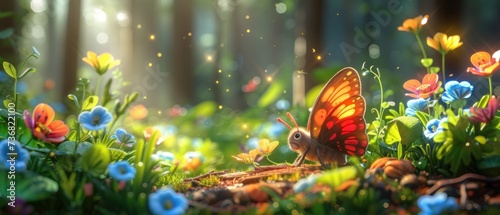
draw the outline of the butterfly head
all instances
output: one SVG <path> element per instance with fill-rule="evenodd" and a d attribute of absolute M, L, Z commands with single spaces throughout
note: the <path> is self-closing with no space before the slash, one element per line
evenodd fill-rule
<path fill-rule="evenodd" d="M 280 118 L 276 119 L 279 120 L 277 121 L 283 124 L 291 130 L 289 135 L 288 138 L 288 143 L 290 148 L 294 151 L 296 151 L 303 152 L 307 146 L 308 146 L 311 139 L 309 132 L 304 129 L 299 127 L 292 115 L 288 112 L 287 113 L 287 117 L 290 118 L 293 123 L 294 127 L 291 126 L 284 121 Z"/>

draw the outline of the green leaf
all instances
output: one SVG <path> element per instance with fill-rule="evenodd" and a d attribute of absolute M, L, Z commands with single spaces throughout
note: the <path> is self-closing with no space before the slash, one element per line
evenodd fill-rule
<path fill-rule="evenodd" d="M 339 186 L 346 181 L 356 178 L 358 174 L 358 169 L 354 166 L 346 166 L 344 167 L 339 167 L 341 168 L 326 171 L 321 175 L 317 178 L 317 182 L 327 185 L 328 185 L 334 189 L 335 188 Z"/>
<path fill-rule="evenodd" d="M 433 59 L 431 58 L 425 58 L 421 59 L 421 61 L 422 65 L 426 68 L 429 68 L 433 63 Z"/>
<path fill-rule="evenodd" d="M 312 107 L 317 98 L 321 91 L 324 87 L 323 85 L 317 85 L 309 90 L 306 95 L 306 99 L 305 103 L 306 107 Z"/>
<path fill-rule="evenodd" d="M 58 190 L 58 184 L 53 180 L 46 177 L 27 172 L 14 174 L 15 178 L 13 181 L 8 178 L 7 171 L 0 170 L 0 194 L 2 198 L 6 198 L 10 195 L 10 191 L 7 189 L 11 189 L 11 182 L 14 182 L 15 196 L 16 200 L 18 199 L 22 199 L 27 202 L 39 201 L 47 198 L 55 194 Z"/>
<path fill-rule="evenodd" d="M 430 67 L 429 69 L 430 73 L 435 74 L 439 73 L 440 69 L 439 67 Z"/>
<path fill-rule="evenodd" d="M 92 95 L 94 96 L 91 96 L 87 97 L 83 103 L 82 107 L 82 111 L 89 110 L 96 106 L 97 105 L 99 100 L 98 96 Z"/>
<path fill-rule="evenodd" d="M 477 104 L 476 106 L 482 108 L 488 107 L 487 106 L 489 102 L 490 98 L 490 96 L 488 95 L 484 95 Z"/>
<path fill-rule="evenodd" d="M 15 79 L 17 79 L 17 72 L 14 66 L 10 63 L 6 61 L 3 62 L 3 67 L 6 73 L 10 76 Z"/>
<path fill-rule="evenodd" d="M 73 154 L 74 150 L 75 152 L 75 147 L 76 143 L 72 141 L 65 141 L 59 145 L 57 149 L 56 154 L 64 154 L 68 155 Z M 78 146 L 76 152 L 77 154 L 82 155 L 85 151 L 91 147 L 92 147 L 92 144 L 88 142 L 81 142 Z"/>
<path fill-rule="evenodd" d="M 482 158 L 478 161 L 477 166 L 480 171 L 484 174 L 488 176 L 496 176 L 500 175 L 500 156 L 496 155 L 498 156 L 490 156 Z"/>
<path fill-rule="evenodd" d="M 402 159 L 403 155 L 403 144 L 399 143 L 398 145 L 397 143 L 397 157 L 398 159 Z"/>
<path fill-rule="evenodd" d="M 273 82 L 266 91 L 261 97 L 258 101 L 257 103 L 259 107 L 266 107 L 270 105 L 278 99 L 282 93 L 284 88 L 280 82 Z"/>
<path fill-rule="evenodd" d="M 32 67 L 28 68 L 19 76 L 19 80 L 20 79 L 27 75 L 27 74 L 36 72 L 36 69 L 34 68 L 30 68 Z"/>
<path fill-rule="evenodd" d="M 69 94 L 68 97 L 70 100 L 74 101 L 75 106 L 79 109 L 80 109 L 80 105 L 77 97 L 73 94 Z"/>
<path fill-rule="evenodd" d="M 14 102 L 13 101 L 12 99 L 5 99 L 3 102 L 5 108 L 9 108 L 7 107 Z"/>
<path fill-rule="evenodd" d="M 388 144 L 392 144 L 398 142 L 404 145 L 410 144 L 416 140 L 421 136 L 423 127 L 419 119 L 415 117 L 409 116 L 402 116 L 394 119 L 387 124 L 387 133 L 385 137 L 385 142 Z"/>
<path fill-rule="evenodd" d="M 424 126 L 427 125 L 428 122 L 430 117 L 427 113 L 420 111 L 416 111 L 416 117 L 421 121 Z"/>
<path fill-rule="evenodd" d="M 111 155 L 109 150 L 105 145 L 101 144 L 94 144 L 94 145 L 84 152 L 80 159 L 81 159 L 81 166 L 83 170 L 90 173 L 91 175 L 98 176 L 102 174 L 106 171 L 108 164 L 111 163 Z"/>
<path fill-rule="evenodd" d="M 209 117 L 213 115 L 216 111 L 217 107 L 217 104 L 213 101 L 206 101 L 196 105 L 193 109 L 193 111 L 196 116 L 205 117 Z"/>
<path fill-rule="evenodd" d="M 110 92 L 111 91 L 111 87 L 113 79 L 111 77 L 107 82 L 104 88 L 102 100 L 102 106 L 105 106 L 112 98 L 112 96 Z"/>

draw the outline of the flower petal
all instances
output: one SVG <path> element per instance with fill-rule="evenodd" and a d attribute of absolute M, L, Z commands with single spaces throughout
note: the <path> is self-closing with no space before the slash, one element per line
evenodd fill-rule
<path fill-rule="evenodd" d="M 39 103 L 35 108 L 33 112 L 33 116 L 35 124 L 40 123 L 44 125 L 46 125 L 50 124 L 53 120 L 55 116 L 55 113 L 53 109 L 48 105 L 44 103 Z"/>
<path fill-rule="evenodd" d="M 420 81 L 413 79 L 406 81 L 403 86 L 404 88 L 405 89 L 411 92 L 417 93 L 417 88 L 421 86 L 422 84 L 421 85 Z"/>

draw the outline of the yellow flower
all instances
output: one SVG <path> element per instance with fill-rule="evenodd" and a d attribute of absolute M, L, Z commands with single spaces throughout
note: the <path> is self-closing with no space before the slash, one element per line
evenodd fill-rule
<path fill-rule="evenodd" d="M 453 50 L 461 46 L 463 42 L 460 42 L 460 36 L 458 35 L 449 36 L 449 38 L 446 34 L 439 32 L 435 34 L 433 38 L 428 37 L 427 40 L 427 45 L 443 54 L 447 54 L 448 52 Z"/>
<path fill-rule="evenodd" d="M 89 51 L 87 53 L 87 57 L 84 57 L 82 60 L 91 66 L 94 67 L 95 71 L 100 75 L 104 74 L 106 72 L 116 66 L 120 64 L 122 62 L 119 60 L 115 60 L 113 56 L 109 53 L 103 53 L 98 56 L 95 52 Z"/>
<path fill-rule="evenodd" d="M 262 153 L 266 156 L 270 155 L 275 148 L 277 147 L 278 143 L 278 141 L 269 142 L 269 140 L 267 139 L 263 139 L 259 141 L 258 144 L 260 148 Z"/>
<path fill-rule="evenodd" d="M 256 157 L 260 152 L 260 150 L 259 148 L 255 148 L 257 149 L 250 150 L 248 154 L 246 153 L 241 153 L 236 156 L 231 156 L 234 158 L 238 161 L 243 162 L 249 164 L 254 164 L 254 161 Z"/>
<path fill-rule="evenodd" d="M 421 30 L 422 26 L 426 24 L 429 17 L 429 15 L 427 15 L 423 16 L 421 15 L 414 18 L 407 19 L 403 22 L 402 26 L 399 26 L 398 29 L 400 31 L 405 31 L 414 33 L 418 33 Z"/>

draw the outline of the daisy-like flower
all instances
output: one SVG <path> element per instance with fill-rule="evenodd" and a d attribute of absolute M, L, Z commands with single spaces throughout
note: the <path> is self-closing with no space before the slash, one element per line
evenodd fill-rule
<path fill-rule="evenodd" d="M 78 120 L 86 130 L 93 130 L 95 131 L 103 129 L 107 126 L 107 124 L 111 122 L 112 118 L 112 116 L 104 107 L 100 106 L 96 106 L 90 111 L 85 111 L 80 114 L 78 118 Z"/>
<path fill-rule="evenodd" d="M 118 161 L 120 162 L 113 163 L 108 165 L 108 171 L 110 176 L 114 179 L 120 181 L 128 181 L 132 180 L 135 176 L 136 172 L 136 170 L 129 162 L 125 161 Z"/>
<path fill-rule="evenodd" d="M 153 193 L 150 194 L 148 198 L 148 204 L 150 212 L 154 215 L 180 215 L 184 214 L 189 205 L 189 202 L 183 194 L 176 193 L 173 189 L 169 188 L 162 188 Z"/>
<path fill-rule="evenodd" d="M 500 62 L 500 50 L 499 50 L 494 53 L 492 57 L 491 57 L 489 53 L 482 51 L 474 53 L 471 57 L 471 63 L 475 66 L 473 67 L 468 67 L 467 72 L 469 72 L 475 75 L 477 75 L 487 77 L 491 76 L 493 72 L 494 72 L 499 69 L 500 65 L 499 60 Z"/>
<path fill-rule="evenodd" d="M 486 108 L 471 107 L 469 110 L 471 115 L 469 118 L 469 121 L 475 124 L 480 123 L 487 123 L 491 121 L 495 117 L 496 113 L 500 108 L 500 98 L 496 98 L 495 96 L 491 96 L 489 100 L 488 104 Z"/>
<path fill-rule="evenodd" d="M 82 60 L 94 68 L 96 72 L 100 75 L 102 75 L 107 72 L 107 71 L 120 64 L 122 62 L 119 60 L 115 60 L 113 56 L 109 53 L 103 53 L 99 55 L 98 56 L 95 52 L 89 51 L 87 53 L 87 57 L 82 58 Z"/>
<path fill-rule="evenodd" d="M 402 26 L 399 26 L 398 29 L 400 31 L 405 31 L 415 33 L 421 32 L 420 31 L 422 27 L 422 26 L 426 24 L 428 20 L 429 16 L 430 15 L 426 15 L 424 16 L 421 15 L 413 18 L 407 19 L 403 22 Z"/>
<path fill-rule="evenodd" d="M 438 90 L 441 85 L 437 74 L 426 74 L 423 78 L 422 83 L 416 79 L 412 79 L 405 82 L 403 86 L 406 90 L 410 91 L 412 93 L 408 93 L 404 94 L 413 98 L 428 98 Z"/>
<path fill-rule="evenodd" d="M 463 44 L 460 40 L 460 36 L 458 35 L 449 36 L 449 38 L 446 34 L 439 32 L 435 34 L 433 38 L 427 37 L 427 45 L 432 48 L 443 54 L 445 54 L 459 47 Z"/>
<path fill-rule="evenodd" d="M 448 104 L 456 100 L 465 99 L 470 97 L 473 89 L 474 88 L 469 82 L 465 81 L 460 82 L 454 81 L 450 81 L 445 84 L 445 91 L 443 92 L 442 97 L 441 96 L 442 101 Z"/>
<path fill-rule="evenodd" d="M 69 128 L 63 121 L 59 120 L 54 120 L 55 116 L 54 109 L 50 106 L 43 103 L 39 103 L 35 108 L 33 112 L 33 118 L 29 111 L 25 110 L 23 116 L 24 122 L 26 126 L 30 131 L 36 138 L 45 142 L 57 144 L 61 143 L 65 139 L 65 135 L 69 134 Z"/>
<path fill-rule="evenodd" d="M 278 145 L 279 144 L 278 141 L 269 142 L 269 140 L 267 139 L 263 139 L 259 141 L 258 144 L 263 155 L 266 156 L 270 155 Z"/>
<path fill-rule="evenodd" d="M 238 161 L 248 164 L 254 164 L 255 159 L 256 157 L 260 152 L 260 148 L 250 150 L 248 153 L 241 153 L 235 156 L 231 156 L 234 158 Z"/>

